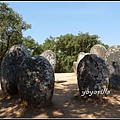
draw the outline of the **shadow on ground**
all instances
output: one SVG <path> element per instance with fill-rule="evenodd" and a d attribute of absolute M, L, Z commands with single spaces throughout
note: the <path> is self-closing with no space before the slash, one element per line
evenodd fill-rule
<path fill-rule="evenodd" d="M 51 105 L 50 105 L 46 107 L 37 109 L 38 108 L 26 108 L 20 103 L 18 95 L 12 96 L 13 97 L 2 98 L 2 94 L 0 90 L 0 118 L 120 118 L 120 90 L 117 90 L 111 89 L 111 93 L 106 97 L 104 97 L 101 101 L 99 98 L 91 97 L 87 98 L 80 96 L 79 97 L 78 87 L 76 83 L 67 81 L 65 80 L 59 82 L 55 82 L 55 85 L 53 97 Z M 72 81 L 76 81 L 73 79 L 69 80 Z"/>

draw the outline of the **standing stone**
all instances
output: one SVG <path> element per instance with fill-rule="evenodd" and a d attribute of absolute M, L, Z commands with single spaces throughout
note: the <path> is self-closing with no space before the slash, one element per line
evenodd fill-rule
<path fill-rule="evenodd" d="M 108 66 L 110 73 L 110 87 L 116 89 L 120 89 L 120 45 L 115 45 L 111 46 L 111 47 L 107 49 L 107 51 L 105 55 L 105 59 L 106 63 Z"/>
<path fill-rule="evenodd" d="M 48 60 L 51 64 L 53 68 L 54 72 L 55 71 L 56 63 L 56 55 L 53 51 L 49 50 L 44 51 L 41 55 L 42 56 L 48 59 Z"/>
<path fill-rule="evenodd" d="M 2 57 L 0 56 L 0 90 L 1 90 L 1 61 L 2 61 Z M 1 43 L 0 43 L 0 49 L 1 49 Z M 0 51 L 1 52 L 1 51 Z M 0 53 L 1 54 L 1 53 Z"/>
<path fill-rule="evenodd" d="M 106 65 L 104 60 L 100 57 L 96 56 L 98 55 L 93 54 L 89 54 L 85 56 L 79 63 L 77 69 L 77 76 L 78 84 L 80 95 L 82 95 L 82 91 L 88 91 L 86 92 L 93 91 L 104 91 L 104 89 L 108 89 L 109 85 L 109 71 Z"/>
<path fill-rule="evenodd" d="M 76 74 L 77 74 L 77 61 L 74 61 L 73 64 L 73 69 Z"/>
<path fill-rule="evenodd" d="M 80 52 L 78 55 L 77 61 L 74 61 L 73 64 L 73 69 L 76 74 L 77 72 L 77 67 L 80 60 L 84 58 L 85 55 L 90 54 L 88 53 Z"/>
<path fill-rule="evenodd" d="M 42 56 L 33 56 L 35 57 L 26 58 L 22 63 L 19 70 L 19 76 L 18 85 L 19 95 L 22 102 L 26 104 L 26 106 L 33 107 L 42 107 L 51 103 L 52 98 L 54 89 L 54 82 L 55 80 L 53 68 L 49 61 L 44 57 Z"/>
<path fill-rule="evenodd" d="M 102 58 L 106 57 L 105 56 L 106 51 L 107 51 L 105 47 L 104 46 L 100 44 L 98 44 L 94 45 L 90 50 L 90 53 L 93 54 L 95 54 Z"/>
<path fill-rule="evenodd" d="M 0 66 L 0 91 L 1 89 L 1 64 Z"/>
<path fill-rule="evenodd" d="M 18 76 L 18 72 L 19 66 L 23 60 L 27 58 L 28 57 L 30 57 L 30 55 L 25 46 L 21 44 L 19 45 L 15 45 L 10 48 L 6 53 L 2 61 L 1 66 L 1 87 L 4 93 L 7 94 L 12 95 L 18 93 L 17 84 Z"/>
<path fill-rule="evenodd" d="M 90 54 L 88 53 L 81 52 L 78 54 L 77 63 L 79 63 L 79 61 L 83 58 L 84 58 L 85 55 Z"/>

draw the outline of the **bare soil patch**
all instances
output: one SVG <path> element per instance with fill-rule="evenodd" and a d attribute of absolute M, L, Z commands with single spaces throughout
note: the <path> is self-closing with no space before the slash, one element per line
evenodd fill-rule
<path fill-rule="evenodd" d="M 5 98 L 2 96 L 2 92 L 0 88 L 0 118 L 120 118 L 120 90 L 111 89 L 109 95 L 101 100 L 100 99 L 91 97 L 87 98 L 80 96 L 79 95 L 79 91 L 77 82 L 77 78 L 75 73 L 55 73 L 55 85 L 54 92 L 51 105 L 48 106 L 43 108 L 32 108 L 34 109 L 24 107 L 19 100 L 19 96 L 17 95 L 13 95 L 15 96 Z"/>

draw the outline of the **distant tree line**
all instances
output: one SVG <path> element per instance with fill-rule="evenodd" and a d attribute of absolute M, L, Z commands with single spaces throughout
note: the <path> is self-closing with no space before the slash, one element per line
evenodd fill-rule
<path fill-rule="evenodd" d="M 69 34 L 63 35 L 58 36 L 60 37 L 53 37 L 51 36 L 45 40 L 43 44 L 40 44 L 34 40 L 35 39 L 30 36 L 24 37 L 22 33 L 26 30 L 29 29 L 31 29 L 31 24 L 27 24 L 19 14 L 15 12 L 12 8 L 8 7 L 8 4 L 6 3 L 0 2 L 0 64 L 7 50 L 14 45 L 20 44 L 24 44 L 27 48 L 31 54 L 31 56 L 40 55 L 43 51 L 48 50 L 52 50 L 56 55 L 56 67 L 55 72 L 59 73 L 66 72 L 73 72 L 73 67 L 72 69 L 73 61 L 76 61 L 79 53 L 82 52 L 89 53 L 92 46 L 96 44 L 100 44 L 104 46 L 105 46 L 106 49 L 110 46 L 106 45 L 99 40 L 100 37 L 97 35 L 89 35 L 88 31 L 87 33 L 85 33 L 79 32 L 78 35 Z"/>

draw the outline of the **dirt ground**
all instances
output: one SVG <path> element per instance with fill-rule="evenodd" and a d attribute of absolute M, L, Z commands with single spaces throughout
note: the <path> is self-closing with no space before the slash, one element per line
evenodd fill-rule
<path fill-rule="evenodd" d="M 3 98 L 2 96 L 2 92 L 0 89 L 0 118 L 120 118 L 120 90 L 115 90 L 111 89 L 110 92 L 110 93 L 107 97 L 103 97 L 103 98 L 101 101 L 100 99 L 91 97 L 87 98 L 80 96 L 79 95 L 79 91 L 77 83 L 77 78 L 75 73 L 55 73 L 55 85 L 54 92 L 51 105 L 47 106 L 49 107 L 41 108 L 37 108 L 29 109 L 31 108 L 26 108 L 20 103 L 18 95 L 13 96 L 10 98 L 11 97 Z"/>

